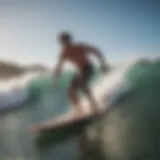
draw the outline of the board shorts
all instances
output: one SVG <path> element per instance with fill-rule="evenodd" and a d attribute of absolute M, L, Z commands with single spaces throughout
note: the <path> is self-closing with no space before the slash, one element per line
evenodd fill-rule
<path fill-rule="evenodd" d="M 87 64 L 81 69 L 80 74 L 76 74 L 74 75 L 72 80 L 71 83 L 71 88 L 76 89 L 80 89 L 84 87 L 87 87 L 89 82 L 90 82 L 90 81 L 92 77 L 94 72 L 94 68 L 93 68 L 92 64 L 89 63 Z"/>

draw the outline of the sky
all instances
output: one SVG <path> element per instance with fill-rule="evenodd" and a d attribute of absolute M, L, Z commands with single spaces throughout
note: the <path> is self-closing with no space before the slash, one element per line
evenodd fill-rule
<path fill-rule="evenodd" d="M 71 32 L 75 40 L 89 43 L 98 47 L 104 54 L 109 62 L 112 61 L 118 61 L 139 56 L 143 56 L 156 57 L 160 55 L 160 0 L 0 0 L 0 59 L 13 60 L 22 63 L 33 63 L 38 62 L 51 66 L 57 60 L 57 56 L 59 53 L 60 47 L 56 39 L 58 34 L 62 31 L 67 31 Z"/>

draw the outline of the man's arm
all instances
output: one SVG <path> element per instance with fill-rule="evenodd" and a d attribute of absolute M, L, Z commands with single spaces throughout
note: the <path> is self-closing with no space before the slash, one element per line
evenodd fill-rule
<path fill-rule="evenodd" d="M 95 55 L 99 60 L 101 65 L 100 67 L 103 72 L 104 72 L 108 71 L 109 67 L 105 58 L 100 50 L 94 46 L 88 45 L 84 45 L 84 49 L 85 49 L 87 53 Z"/>
<path fill-rule="evenodd" d="M 63 52 L 62 52 L 59 57 L 57 65 L 55 69 L 54 76 L 57 78 L 61 73 L 62 67 L 65 60 L 65 56 Z"/>
<path fill-rule="evenodd" d="M 102 53 L 99 49 L 94 46 L 88 45 L 86 45 L 84 46 L 86 51 L 91 54 L 95 55 L 100 61 L 101 65 L 106 65 L 107 62 L 106 61 Z"/>

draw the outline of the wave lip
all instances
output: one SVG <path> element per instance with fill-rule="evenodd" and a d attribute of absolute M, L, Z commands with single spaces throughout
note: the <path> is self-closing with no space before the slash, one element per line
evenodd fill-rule
<path fill-rule="evenodd" d="M 30 96 L 30 91 L 28 87 L 27 87 L 30 82 L 34 80 L 34 79 L 39 77 L 39 74 L 37 73 L 33 73 L 35 74 L 26 74 L 25 76 L 17 77 L 11 80 L 6 81 L 8 82 L 2 81 L 0 83 L 0 112 L 3 111 L 14 108 L 19 106 L 28 100 Z"/>

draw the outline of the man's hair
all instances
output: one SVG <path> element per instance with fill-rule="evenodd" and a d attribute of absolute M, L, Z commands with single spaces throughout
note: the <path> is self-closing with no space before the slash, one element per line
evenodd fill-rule
<path fill-rule="evenodd" d="M 58 38 L 59 38 L 60 41 L 69 42 L 72 40 L 72 37 L 70 33 L 68 32 L 61 32 Z"/>

